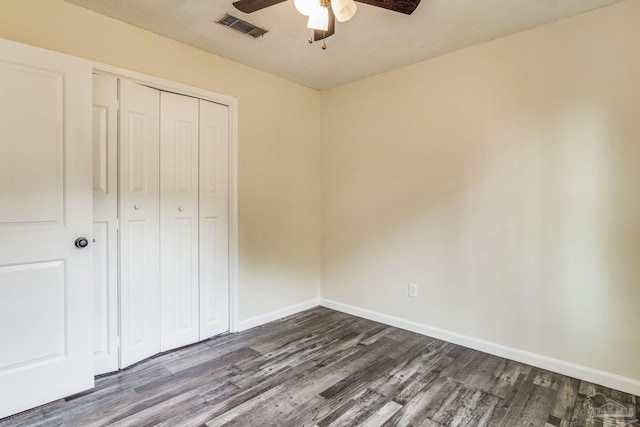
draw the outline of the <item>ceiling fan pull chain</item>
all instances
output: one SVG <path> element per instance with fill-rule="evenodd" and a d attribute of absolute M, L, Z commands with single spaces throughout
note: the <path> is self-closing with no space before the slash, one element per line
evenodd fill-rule
<path fill-rule="evenodd" d="M 322 49 L 325 50 L 327 49 L 326 40 L 326 31 L 323 31 L 323 40 Z"/>
<path fill-rule="evenodd" d="M 312 29 L 311 29 L 311 33 L 309 39 L 308 38 L 308 43 L 311 44 L 313 43 L 314 34 L 314 30 Z"/>

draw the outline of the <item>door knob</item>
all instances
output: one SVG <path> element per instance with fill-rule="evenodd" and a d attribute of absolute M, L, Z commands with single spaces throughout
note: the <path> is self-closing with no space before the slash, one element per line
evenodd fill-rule
<path fill-rule="evenodd" d="M 87 238 L 83 237 L 80 237 L 76 239 L 74 243 L 76 247 L 81 249 L 87 247 L 89 243 Z"/>

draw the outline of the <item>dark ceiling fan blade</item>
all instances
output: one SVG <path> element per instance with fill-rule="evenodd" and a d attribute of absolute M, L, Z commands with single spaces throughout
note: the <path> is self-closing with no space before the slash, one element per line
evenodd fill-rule
<path fill-rule="evenodd" d="M 355 0 L 361 3 L 379 7 L 409 15 L 413 13 L 418 6 L 421 0 Z"/>
<path fill-rule="evenodd" d="M 327 38 L 335 33 L 335 16 L 331 7 L 328 8 L 329 16 L 329 25 L 327 31 L 318 30 L 314 30 L 314 41 L 318 41 Z"/>
<path fill-rule="evenodd" d="M 287 0 L 240 0 L 233 3 L 236 8 L 241 11 L 248 14 L 265 8 L 271 6 L 272 6 L 283 2 Z"/>

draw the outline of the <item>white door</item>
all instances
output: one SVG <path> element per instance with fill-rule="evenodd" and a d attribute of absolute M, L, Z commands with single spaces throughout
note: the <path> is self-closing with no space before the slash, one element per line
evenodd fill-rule
<path fill-rule="evenodd" d="M 117 295 L 117 227 L 118 212 L 117 177 L 117 146 L 118 80 L 115 76 L 93 75 L 93 235 L 94 243 L 93 247 L 94 259 L 93 269 L 94 299 L 93 311 L 94 373 L 97 375 L 118 370 L 118 318 Z"/>
<path fill-rule="evenodd" d="M 228 199 L 229 115 L 228 106 L 200 100 L 200 274 L 200 340 L 228 331 L 229 327 L 229 279 L 228 230 Z"/>
<path fill-rule="evenodd" d="M 121 114 L 120 119 L 120 293 L 121 305 L 121 367 L 125 367 L 160 352 L 159 217 L 159 110 L 160 92 L 154 89 L 121 79 L 120 86 Z"/>
<path fill-rule="evenodd" d="M 92 292 L 91 286 L 92 254 L 91 245 L 80 249 L 73 244 L 76 239 L 83 237 L 91 242 L 91 69 L 88 61 L 7 41 L 0 41 L 0 231 L 0 418 L 93 387 Z"/>
<path fill-rule="evenodd" d="M 199 338 L 198 251 L 198 142 L 199 135 L 198 122 L 199 107 L 198 99 L 166 92 L 161 93 L 160 207 L 161 289 L 161 346 L 163 351 L 196 342 Z"/>

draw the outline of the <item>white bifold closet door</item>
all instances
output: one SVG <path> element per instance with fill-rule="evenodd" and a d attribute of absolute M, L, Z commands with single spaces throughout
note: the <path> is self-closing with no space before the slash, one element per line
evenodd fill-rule
<path fill-rule="evenodd" d="M 226 331 L 229 327 L 228 248 L 228 107 L 186 96 L 162 92 L 161 97 L 161 150 L 160 207 L 161 231 L 160 236 L 161 258 L 161 342 L 163 351 L 199 341 Z"/>
<path fill-rule="evenodd" d="M 121 337 L 121 367 L 125 367 L 160 352 L 160 284 L 159 243 L 159 133 L 160 91 L 121 79 L 120 86 L 121 118 L 120 125 L 120 267 Z"/>
<path fill-rule="evenodd" d="M 93 296 L 93 310 L 94 374 L 97 375 L 117 370 L 119 365 L 118 342 L 117 275 L 118 271 L 117 258 L 118 254 L 117 241 L 118 200 L 117 151 L 118 119 L 118 78 L 111 76 L 93 74 L 93 222 L 94 259 L 93 266 L 94 289 Z"/>
<path fill-rule="evenodd" d="M 120 159 L 119 163 L 120 267 L 120 367 L 125 367 L 160 352 L 196 342 L 227 331 L 229 326 L 228 207 L 228 164 L 229 116 L 228 107 L 191 97 L 156 90 L 124 80 L 120 81 Z"/>
<path fill-rule="evenodd" d="M 200 340 L 205 339 L 229 330 L 229 300 L 228 203 L 229 182 L 228 177 L 229 133 L 229 107 L 200 99 L 200 249 Z"/>
<path fill-rule="evenodd" d="M 198 239 L 199 235 L 198 212 L 198 176 L 199 102 L 196 98 L 165 92 L 161 93 L 160 207 L 160 257 L 161 309 L 161 347 L 163 351 L 199 341 L 199 310 Z"/>

